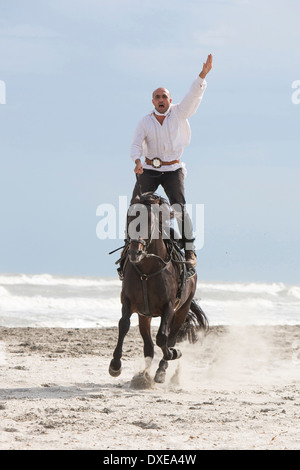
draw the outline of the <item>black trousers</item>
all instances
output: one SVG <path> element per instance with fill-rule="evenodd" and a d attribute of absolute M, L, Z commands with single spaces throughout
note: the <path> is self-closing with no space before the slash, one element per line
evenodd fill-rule
<path fill-rule="evenodd" d="M 174 204 L 177 209 L 180 205 L 180 210 L 175 210 L 174 214 L 177 221 L 182 241 L 186 250 L 195 250 L 194 243 L 192 222 L 190 217 L 186 210 L 186 202 L 184 192 L 184 175 L 182 170 L 180 167 L 178 170 L 162 172 L 155 170 L 149 170 L 145 169 L 143 173 L 139 175 L 133 191 L 131 203 L 139 193 L 141 189 L 141 193 L 150 192 L 155 192 L 160 185 L 162 186 L 172 207 Z"/>

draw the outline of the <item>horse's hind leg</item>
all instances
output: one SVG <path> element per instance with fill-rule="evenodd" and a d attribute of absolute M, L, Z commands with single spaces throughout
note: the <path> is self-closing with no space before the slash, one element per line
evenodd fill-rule
<path fill-rule="evenodd" d="M 177 334 L 185 321 L 189 311 L 190 302 L 188 300 L 176 313 L 169 337 L 168 343 L 169 347 L 174 347 L 176 343 Z"/>
<path fill-rule="evenodd" d="M 129 330 L 130 326 L 130 319 L 131 315 L 130 306 L 129 302 L 124 302 L 122 306 L 122 316 L 119 322 L 119 333 L 117 345 L 115 349 L 113 354 L 113 358 L 110 363 L 109 370 L 110 375 L 117 378 L 121 373 L 121 364 L 122 350 L 124 339 Z"/>
<path fill-rule="evenodd" d="M 166 370 L 168 367 L 168 361 L 164 359 L 162 359 L 159 364 L 159 366 L 157 370 L 155 375 L 154 380 L 157 383 L 163 383 L 165 382 Z"/>
<path fill-rule="evenodd" d="M 174 310 L 170 304 L 167 309 L 165 309 L 164 313 L 161 318 L 161 323 L 157 334 L 156 341 L 157 345 L 162 349 L 163 354 L 163 358 L 160 362 L 154 378 L 155 382 L 162 383 L 164 382 L 169 359 L 170 360 L 178 359 L 181 355 L 181 352 L 173 347 L 171 349 L 169 346 L 169 336 L 172 322 L 174 318 Z"/>
<path fill-rule="evenodd" d="M 172 353 L 168 347 L 168 338 L 170 330 L 170 326 L 172 322 L 174 315 L 174 311 L 169 304 L 168 307 L 164 309 L 164 313 L 162 314 L 161 319 L 160 326 L 156 338 L 156 343 L 158 347 L 160 347 L 163 353 L 163 359 L 167 361 L 172 359 Z"/>
<path fill-rule="evenodd" d="M 164 315 L 161 318 L 161 323 L 157 334 L 156 341 L 157 345 L 162 349 L 163 355 L 163 359 L 166 361 L 177 359 L 181 356 L 181 351 L 177 350 L 172 347 L 169 347 L 170 345 L 169 337 L 173 330 L 173 324 L 175 319 L 174 316 L 174 310 L 171 305 L 165 311 Z"/>

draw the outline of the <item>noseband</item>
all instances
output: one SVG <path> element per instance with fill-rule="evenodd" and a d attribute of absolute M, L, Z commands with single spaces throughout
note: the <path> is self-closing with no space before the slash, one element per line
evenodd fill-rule
<path fill-rule="evenodd" d="M 135 238 L 130 238 L 129 236 L 129 246 L 133 243 L 137 243 L 142 245 L 142 250 L 139 250 L 138 253 L 139 254 L 143 255 L 142 260 L 135 264 L 139 264 L 144 258 L 156 258 L 160 260 L 163 264 L 168 264 L 169 260 L 168 262 L 164 261 L 161 257 L 157 255 L 152 253 L 148 253 L 148 249 L 153 239 L 153 234 L 155 229 L 155 225 L 151 222 L 151 230 L 149 238 L 145 240 L 141 237 Z"/>
<path fill-rule="evenodd" d="M 155 258 L 160 260 L 164 265 L 168 265 L 172 259 L 171 255 L 168 261 L 163 260 L 160 256 L 153 253 L 148 253 L 148 249 L 152 241 L 152 233 L 151 233 L 150 237 L 147 241 L 139 237 L 138 239 L 129 239 L 129 245 L 131 245 L 131 243 L 137 243 L 142 245 L 143 246 L 142 250 L 137 251 L 139 254 L 143 255 L 142 260 L 137 263 L 131 263 L 135 265 L 136 264 L 140 264 L 143 260 L 145 258 Z"/>
<path fill-rule="evenodd" d="M 142 249 L 137 251 L 137 253 L 143 255 L 141 262 L 144 258 L 144 257 L 148 257 L 149 255 L 147 251 L 149 246 L 151 242 L 151 238 L 148 240 L 146 241 L 140 237 L 136 239 L 130 238 L 129 241 L 129 245 L 133 244 L 131 243 L 136 243 L 140 245 L 142 245 Z"/>

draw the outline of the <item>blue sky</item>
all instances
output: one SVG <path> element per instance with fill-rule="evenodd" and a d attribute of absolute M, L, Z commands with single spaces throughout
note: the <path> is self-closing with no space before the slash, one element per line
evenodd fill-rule
<path fill-rule="evenodd" d="M 1 162 L 0 185 L 0 211 L 1 223 L 0 272 L 48 273 L 72 275 L 115 275 L 115 255 L 108 256 L 109 251 L 121 245 L 119 240 L 99 240 L 96 235 L 97 218 L 95 209 L 104 202 L 117 205 L 120 194 L 130 197 L 135 180 L 129 149 L 137 121 L 152 108 L 151 95 L 153 89 L 163 85 L 170 90 L 174 102 L 179 102 L 200 70 L 208 54 L 213 53 L 214 66 L 207 78 L 208 86 L 197 114 L 191 118 L 192 141 L 182 157 L 187 166 L 186 193 L 188 202 L 205 206 L 205 239 L 203 249 L 198 252 L 198 275 L 204 280 L 275 282 L 300 283 L 299 159 L 300 153 L 300 106 L 292 103 L 292 82 L 300 79 L 299 28 L 300 5 L 297 0 L 216 0 L 173 0 L 47 0 L 2 0 L 0 22 L 0 79 L 6 84 L 6 104 L 0 104 L 0 150 Z"/>

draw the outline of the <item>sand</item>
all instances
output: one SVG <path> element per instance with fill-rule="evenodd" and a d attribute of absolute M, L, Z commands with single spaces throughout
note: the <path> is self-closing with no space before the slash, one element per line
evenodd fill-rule
<path fill-rule="evenodd" d="M 132 328 L 125 340 L 122 373 L 117 379 L 108 375 L 108 366 L 116 343 L 117 329 L 0 328 L 0 449 L 30 450 L 47 449 L 155 450 L 248 449 L 300 449 L 300 408 L 299 393 L 300 371 L 300 326 L 241 327 L 213 327 L 207 336 L 194 345 L 185 342 L 181 344 L 182 359 L 170 363 L 165 384 L 154 384 L 149 380 L 150 388 L 138 389 L 131 380 L 144 369 L 141 338 L 136 327 Z M 150 374 L 154 375 L 161 353 L 157 346 Z"/>

